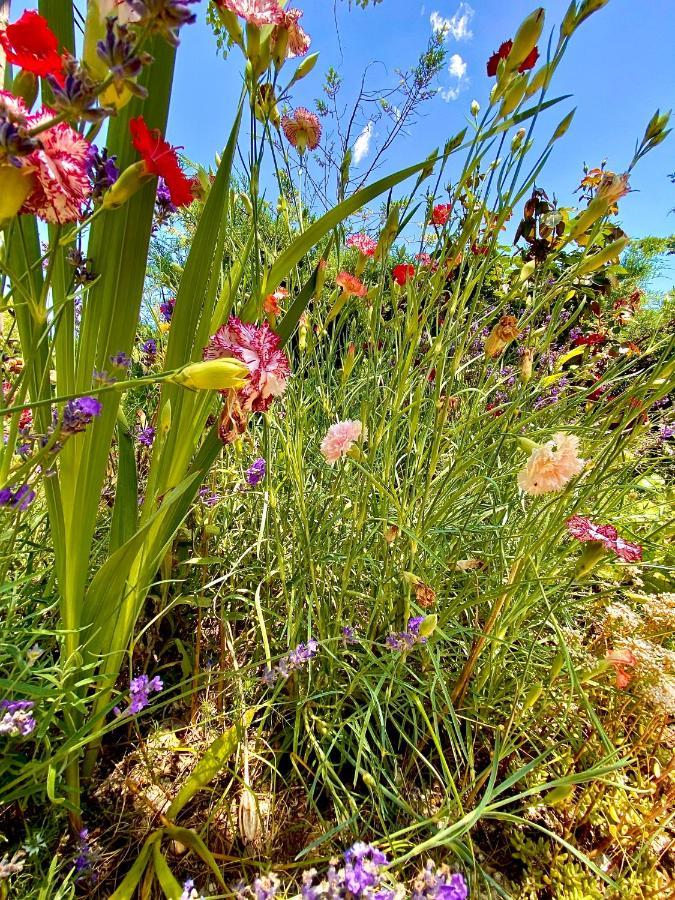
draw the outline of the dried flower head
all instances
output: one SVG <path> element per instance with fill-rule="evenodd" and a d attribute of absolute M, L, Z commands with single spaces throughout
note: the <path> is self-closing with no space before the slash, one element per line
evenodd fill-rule
<path fill-rule="evenodd" d="M 498 358 L 511 341 L 515 340 L 519 335 L 516 318 L 510 315 L 506 315 L 501 317 L 499 321 L 492 330 L 486 340 L 484 348 L 486 356 L 491 359 Z"/>

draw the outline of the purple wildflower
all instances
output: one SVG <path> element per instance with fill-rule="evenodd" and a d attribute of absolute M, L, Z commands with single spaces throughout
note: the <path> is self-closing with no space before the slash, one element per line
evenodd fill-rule
<path fill-rule="evenodd" d="M 157 343 L 155 339 L 150 338 L 141 344 L 141 351 L 143 355 L 143 364 L 147 367 L 151 365 L 155 360 L 157 352 Z"/>
<path fill-rule="evenodd" d="M 162 690 L 163 684 L 160 678 L 157 675 L 150 680 L 147 675 L 140 675 L 130 681 L 130 700 L 129 705 L 125 711 L 116 713 L 119 715 L 135 715 L 148 706 L 150 701 L 149 696 L 152 692 L 158 692 Z"/>
<path fill-rule="evenodd" d="M 155 437 L 155 430 L 153 426 L 149 426 L 139 430 L 137 434 L 137 439 L 140 444 L 147 447 L 151 447 Z"/>
<path fill-rule="evenodd" d="M 675 436 L 675 426 L 664 424 L 659 432 L 659 436 L 662 441 L 669 440 Z"/>
<path fill-rule="evenodd" d="M 180 900 L 204 900 L 198 893 L 194 885 L 194 881 L 191 879 L 187 879 L 183 885 L 183 891 L 179 899 Z"/>
<path fill-rule="evenodd" d="M 279 677 L 288 678 L 293 671 L 302 668 L 307 665 L 312 658 L 317 655 L 319 648 L 318 641 L 311 639 L 306 643 L 301 643 L 286 655 L 279 660 L 276 666 L 271 668 L 267 667 L 264 669 L 261 678 L 264 684 L 272 685 Z"/>
<path fill-rule="evenodd" d="M 116 354 L 110 357 L 110 361 L 111 365 L 115 368 L 122 369 L 128 369 L 131 363 L 129 356 L 125 352 L 121 351 Z"/>
<path fill-rule="evenodd" d="M 74 864 L 76 872 L 80 875 L 90 869 L 91 865 L 91 849 L 88 842 L 89 832 L 88 828 L 84 828 L 79 831 L 78 855 L 75 860 Z"/>
<path fill-rule="evenodd" d="M 99 199 L 117 180 L 119 176 L 119 170 L 116 164 L 116 156 L 110 156 L 109 158 L 107 149 L 99 150 L 95 145 L 91 145 L 89 153 L 88 166 L 88 174 L 92 184 L 92 199 Z"/>
<path fill-rule="evenodd" d="M 173 213 L 177 212 L 177 207 L 172 203 L 170 192 L 164 180 L 161 177 L 158 182 L 155 205 L 155 224 L 160 225 L 165 223 Z"/>
<path fill-rule="evenodd" d="M 32 733 L 37 724 L 36 720 L 31 714 L 34 705 L 33 701 L 11 701 L 4 699 L 0 702 L 0 714 L 4 713 L 0 721 L 0 734 L 8 735 L 12 737 L 19 736 L 25 737 Z"/>
<path fill-rule="evenodd" d="M 465 900 L 468 896 L 468 888 L 462 875 L 458 873 L 451 873 L 446 864 L 437 868 L 434 862 L 429 860 L 420 874 L 414 882 L 411 900 Z"/>
<path fill-rule="evenodd" d="M 407 630 L 403 632 L 395 632 L 388 635 L 385 642 L 388 647 L 393 650 L 409 650 L 418 643 L 425 644 L 428 638 L 419 635 L 420 624 L 424 621 L 425 616 L 418 616 L 412 617 L 408 620 Z"/>
<path fill-rule="evenodd" d="M 206 507 L 212 507 L 218 504 L 222 498 L 219 494 L 211 491 L 209 487 L 204 486 L 199 489 L 199 499 Z"/>
<path fill-rule="evenodd" d="M 170 323 L 172 318 L 176 302 L 175 298 L 170 298 L 164 301 L 160 304 L 159 309 L 161 315 L 165 322 Z"/>
<path fill-rule="evenodd" d="M 249 467 L 245 474 L 245 480 L 249 486 L 257 486 L 265 476 L 266 472 L 266 462 L 264 458 L 260 457 Z"/>
<path fill-rule="evenodd" d="M 357 897 L 362 896 L 368 889 L 372 889 L 378 886 L 381 879 L 380 868 L 388 863 L 385 855 L 372 845 L 361 842 L 357 842 L 344 853 L 345 864 L 344 877 L 346 886 L 349 892 Z"/>
<path fill-rule="evenodd" d="M 85 396 L 77 399 L 68 401 L 65 405 L 63 415 L 62 432 L 65 434 L 75 434 L 84 431 L 86 427 L 92 420 L 96 416 L 100 415 L 102 409 L 102 405 L 100 401 L 94 397 Z"/>
<path fill-rule="evenodd" d="M 36 494 L 27 484 L 23 484 L 16 489 L 4 488 L 0 491 L 0 506 L 10 506 L 21 511 L 25 511 L 35 499 Z"/>
<path fill-rule="evenodd" d="M 355 629 L 351 626 L 343 626 L 342 631 L 342 641 L 344 645 L 355 644 L 359 642 L 357 636 L 356 638 Z"/>

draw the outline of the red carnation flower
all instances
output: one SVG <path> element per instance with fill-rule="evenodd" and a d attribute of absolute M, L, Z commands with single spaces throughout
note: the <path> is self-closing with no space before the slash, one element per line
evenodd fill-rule
<path fill-rule="evenodd" d="M 410 278 L 414 277 L 415 271 L 414 265 L 401 263 L 396 266 L 392 269 L 392 276 L 394 281 L 400 286 L 404 286 Z"/>
<path fill-rule="evenodd" d="M 7 61 L 18 66 L 23 70 L 44 78 L 51 74 L 61 81 L 63 77 L 63 62 L 58 50 L 58 39 L 49 27 L 47 20 L 34 10 L 26 10 L 15 23 L 7 25 L 4 29 L 0 29 L 0 43 L 7 57 Z"/>
<path fill-rule="evenodd" d="M 437 226 L 444 226 L 448 221 L 451 210 L 451 204 L 439 204 L 433 207 L 431 219 L 432 223 Z"/>
<path fill-rule="evenodd" d="M 171 201 L 177 208 L 189 205 L 194 199 L 193 193 L 192 180 L 186 176 L 180 167 L 176 151 L 161 135 L 160 131 L 156 129 L 149 129 L 141 115 L 130 120 L 130 129 L 134 147 L 142 156 L 147 172 L 163 178 L 170 193 Z"/>
<path fill-rule="evenodd" d="M 513 43 L 510 39 L 501 44 L 498 50 L 489 59 L 487 63 L 487 74 L 490 78 L 496 76 L 500 60 L 507 58 L 512 48 Z M 528 56 L 523 61 L 518 68 L 518 73 L 523 73 L 533 68 L 539 57 L 538 47 L 534 47 Z"/>

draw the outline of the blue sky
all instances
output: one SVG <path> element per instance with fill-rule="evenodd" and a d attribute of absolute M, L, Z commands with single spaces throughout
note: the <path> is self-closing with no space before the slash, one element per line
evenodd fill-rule
<path fill-rule="evenodd" d="M 426 105 L 424 117 L 391 149 L 381 174 L 421 160 L 465 125 L 473 98 L 484 105 L 492 83 L 485 73 L 486 61 L 504 39 L 512 37 L 520 21 L 535 8 L 534 0 L 385 0 L 364 10 L 350 7 L 348 0 L 291 0 L 304 11 L 303 23 L 321 57 L 313 73 L 297 86 L 293 103 L 312 107 L 329 66 L 335 67 L 343 78 L 345 97 L 354 97 L 365 66 L 374 60 L 372 86 L 395 84 L 395 69 L 413 66 L 431 34 L 432 22 L 448 20 L 449 66 L 439 79 L 439 94 Z M 540 184 L 564 204 L 572 204 L 584 161 L 593 167 L 607 157 L 609 169 L 624 171 L 653 111 L 675 107 L 675 0 L 612 0 L 583 24 L 576 33 L 554 80 L 552 95 L 573 94 L 570 99 L 544 116 L 537 135 L 544 141 L 565 112 L 576 105 L 577 113 L 565 138 L 558 142 Z M 167 137 L 192 159 L 208 166 L 222 148 L 230 129 L 241 85 L 242 58 L 236 47 L 225 61 L 216 55 L 215 40 L 205 21 L 206 2 L 199 3 L 197 23 L 182 30 Z M 675 133 L 640 163 L 632 179 L 633 192 L 621 203 L 622 224 L 631 236 L 668 235 L 675 232 L 675 187 L 666 176 L 675 171 Z M 548 0 L 545 35 L 561 22 L 569 0 Z M 675 262 L 668 274 L 653 286 L 666 290 L 675 283 Z M 12 3 L 12 19 L 35 3 Z M 379 137 L 377 124 L 373 129 L 370 153 Z"/>
<path fill-rule="evenodd" d="M 320 52 L 319 63 L 311 75 L 297 86 L 294 100 L 309 107 L 320 93 L 324 73 L 332 64 L 344 79 L 345 97 L 354 96 L 365 65 L 374 59 L 372 85 L 394 84 L 396 69 L 413 65 L 431 33 L 432 21 L 450 20 L 448 36 L 449 66 L 439 79 L 440 92 L 427 106 L 423 119 L 390 152 L 382 174 L 421 159 L 463 127 L 474 97 L 484 106 L 492 81 L 485 74 L 485 61 L 504 39 L 511 37 L 520 21 L 534 8 L 533 0 L 471 0 L 471 4 L 457 0 L 385 0 L 367 9 L 350 8 L 347 0 L 294 0 L 304 11 L 303 24 L 312 37 L 312 49 Z M 572 105 L 578 110 L 567 136 L 559 142 L 540 183 L 564 204 L 572 203 L 584 161 L 593 167 L 607 157 L 609 169 L 622 172 L 632 157 L 635 143 L 655 110 L 675 106 L 675 68 L 672 61 L 675 42 L 675 11 L 673 0 L 614 0 L 584 23 L 576 33 L 555 78 L 552 95 L 570 94 L 574 96 L 550 113 L 537 133 L 543 140 Z M 199 23 L 184 30 L 178 57 L 168 134 L 193 159 L 209 164 L 227 137 L 240 87 L 241 54 L 236 49 L 227 60 L 218 59 L 202 9 Z M 675 233 L 675 187 L 666 176 L 675 170 L 675 141 L 672 136 L 638 164 L 631 183 L 635 191 L 622 201 L 621 216 L 624 227 L 632 236 Z M 546 5 L 547 31 L 559 25 L 569 0 L 551 0 Z M 664 289 L 675 282 L 675 267 L 658 285 Z M 379 136 L 375 125 L 370 152 Z"/>

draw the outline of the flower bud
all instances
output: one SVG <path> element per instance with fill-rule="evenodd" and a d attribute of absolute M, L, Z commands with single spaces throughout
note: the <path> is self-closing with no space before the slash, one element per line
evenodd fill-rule
<path fill-rule="evenodd" d="M 232 11 L 219 4 L 216 5 L 218 15 L 230 38 L 236 44 L 243 50 L 244 48 L 243 33 L 236 14 Z"/>
<path fill-rule="evenodd" d="M 123 84 L 118 86 L 114 83 L 107 87 L 99 96 L 100 105 L 105 107 L 112 108 L 118 111 L 124 108 L 130 102 L 134 95 L 127 84 Z"/>
<path fill-rule="evenodd" d="M 298 345 L 300 352 L 305 352 L 307 345 L 308 319 L 307 313 L 303 312 L 299 319 L 298 328 Z"/>
<path fill-rule="evenodd" d="M 527 75 L 520 75 L 513 80 L 513 82 L 506 93 L 499 112 L 499 117 L 506 117 L 518 107 L 522 100 L 525 94 L 525 90 L 527 86 Z"/>
<path fill-rule="evenodd" d="M 425 617 L 419 626 L 418 633 L 420 637 L 427 638 L 431 636 L 436 628 L 438 623 L 438 617 L 436 614 L 432 614 Z"/>
<path fill-rule="evenodd" d="M 568 115 L 563 118 L 556 128 L 551 139 L 551 143 L 560 138 L 566 133 L 572 121 L 576 111 L 575 107 Z"/>
<path fill-rule="evenodd" d="M 538 449 L 540 445 L 533 441 L 523 436 L 519 436 L 517 439 L 517 442 L 520 449 L 529 454 Z"/>
<path fill-rule="evenodd" d="M 480 104 L 474 99 L 471 103 L 470 109 L 471 115 L 475 118 L 477 117 L 480 111 Z"/>
<path fill-rule="evenodd" d="M 350 341 L 347 350 L 342 368 L 342 376 L 343 384 L 348 379 L 355 365 L 355 344 Z"/>
<path fill-rule="evenodd" d="M 17 214 L 33 188 L 34 177 L 31 173 L 27 173 L 25 169 L 11 165 L 0 165 L 0 224 L 5 220 L 9 220 Z"/>
<path fill-rule="evenodd" d="M 529 81 L 525 91 L 525 96 L 529 97 L 548 86 L 553 73 L 553 66 L 550 64 L 545 64 L 539 68 Z"/>
<path fill-rule="evenodd" d="M 596 221 L 607 214 L 609 204 L 607 200 L 601 197 L 595 197 L 588 205 L 587 209 L 582 212 L 569 223 L 569 228 L 567 238 L 569 240 L 573 240 L 587 232 Z"/>
<path fill-rule="evenodd" d="M 575 26 L 578 27 L 585 19 L 589 17 L 607 4 L 610 0 L 583 0 L 578 15 Z"/>
<path fill-rule="evenodd" d="M 576 28 L 577 24 L 578 11 L 577 9 L 576 0 L 572 0 L 566 12 L 560 27 L 560 34 L 562 38 L 571 36 Z"/>
<path fill-rule="evenodd" d="M 172 418 L 172 413 L 170 400 L 168 400 L 162 407 L 158 422 L 158 430 L 160 434 L 167 434 L 170 430 Z"/>
<path fill-rule="evenodd" d="M 622 237 L 608 245 L 597 253 L 588 256 L 584 259 L 576 270 L 575 275 L 579 276 L 588 274 L 595 271 L 604 265 L 612 261 L 618 260 L 620 255 L 629 243 L 629 237 Z"/>
<path fill-rule="evenodd" d="M 154 176 L 146 170 L 145 162 L 141 160 L 126 168 L 117 180 L 106 192 L 103 197 L 102 203 L 103 209 L 117 209 L 123 205 Z"/>
<path fill-rule="evenodd" d="M 383 229 L 380 236 L 375 254 L 375 259 L 380 260 L 385 259 L 398 233 L 399 221 L 399 207 L 396 202 L 391 208 Z"/>
<path fill-rule="evenodd" d="M 543 803 L 548 806 L 559 804 L 568 800 L 574 792 L 575 788 L 575 784 L 570 784 L 568 785 L 561 785 L 548 792 L 543 798 Z"/>
<path fill-rule="evenodd" d="M 20 70 L 14 78 L 12 84 L 12 93 L 17 97 L 23 99 L 29 111 L 36 101 L 38 92 L 38 82 L 35 74 L 26 70 Z"/>
<path fill-rule="evenodd" d="M 526 128 L 519 128 L 512 140 L 511 147 L 512 153 L 519 149 L 526 135 Z"/>
<path fill-rule="evenodd" d="M 327 266 L 327 261 L 323 258 L 318 261 L 315 279 L 314 299 L 318 301 L 321 297 L 325 281 Z"/>
<path fill-rule="evenodd" d="M 530 348 L 524 348 L 522 354 L 520 364 L 520 379 L 523 384 L 527 384 L 530 380 L 532 376 L 532 372 L 534 355 L 534 349 Z"/>
<path fill-rule="evenodd" d="M 280 121 L 280 117 L 277 106 L 274 88 L 271 83 L 266 83 L 259 86 L 256 94 L 255 113 L 257 120 L 264 124 L 268 119 L 274 127 L 278 127 Z"/>
<path fill-rule="evenodd" d="M 511 71 L 516 70 L 526 59 L 535 47 L 538 42 L 542 32 L 545 18 L 545 10 L 540 7 L 524 20 L 520 26 L 514 38 L 512 47 L 506 60 L 507 69 Z"/>
<path fill-rule="evenodd" d="M 309 56 L 305 57 L 298 67 L 290 83 L 289 87 L 310 74 L 317 62 L 319 57 L 319 52 L 308 55 Z"/>
<path fill-rule="evenodd" d="M 244 387 L 249 375 L 249 369 L 245 364 L 234 358 L 220 358 L 187 365 L 171 376 L 167 380 L 192 390 L 223 390 L 238 389 Z"/>
<path fill-rule="evenodd" d="M 543 692 L 543 685 L 540 683 L 535 683 L 528 691 L 523 702 L 523 710 L 527 710 L 535 704 Z"/>

